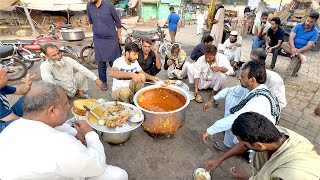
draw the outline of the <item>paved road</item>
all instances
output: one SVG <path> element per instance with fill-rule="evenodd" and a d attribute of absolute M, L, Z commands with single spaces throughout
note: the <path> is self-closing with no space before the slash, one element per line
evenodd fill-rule
<path fill-rule="evenodd" d="M 217 109 L 212 109 L 206 113 L 202 111 L 202 105 L 192 101 L 188 107 L 187 116 L 184 126 L 178 132 L 173 139 L 160 140 L 151 138 L 140 128 L 136 131 L 129 141 L 121 145 L 111 145 L 104 143 L 107 160 L 108 164 L 120 166 L 128 171 L 130 179 L 192 179 L 193 170 L 201 166 L 205 159 L 220 156 L 222 153 L 212 149 L 212 140 L 206 143 L 201 143 L 201 134 L 205 129 L 217 120 L 223 117 L 224 109 L 224 103 L 222 100 Z M 301 134 L 313 142 L 317 149 L 320 149 L 320 138 L 319 134 L 320 118 L 312 114 L 313 110 L 320 101 L 320 63 L 315 52 L 312 52 L 307 55 L 308 59 L 307 63 L 303 64 L 299 77 L 295 78 L 290 77 L 286 82 L 286 94 L 288 102 L 287 107 L 283 109 L 280 124 Z M 187 26 L 177 34 L 177 41 L 182 43 L 182 48 L 190 54 L 194 46 L 198 44 L 199 39 L 195 32 L 195 26 Z M 249 165 L 241 158 L 231 158 L 225 162 L 211 174 L 214 179 L 231 179 L 228 173 L 229 168 L 234 166 L 243 168 L 249 170 Z M 98 98 L 102 97 L 111 99 L 111 80 L 109 77 L 108 82 L 109 90 L 105 92 L 98 90 L 95 86 L 93 82 L 90 82 L 90 92 L 94 97 Z M 251 37 L 245 37 L 242 50 L 242 60 L 248 60 L 250 51 L 251 41 Z M 282 75 L 290 60 L 279 56 L 275 71 Z M 239 82 L 235 77 L 229 77 L 226 86 L 232 86 Z M 209 99 L 209 91 L 203 91 L 202 94 L 205 99 Z M 163 79 L 167 79 L 164 71 L 160 71 L 159 77 Z M 224 134 L 219 134 L 213 137 L 217 140 L 221 140 Z M 10 102 L 15 101 L 16 97 L 10 96 Z M 270 65 L 270 55 L 267 60 L 267 66 Z M 38 73 L 38 69 L 35 67 L 32 71 Z M 191 90 L 194 87 L 190 86 Z"/>

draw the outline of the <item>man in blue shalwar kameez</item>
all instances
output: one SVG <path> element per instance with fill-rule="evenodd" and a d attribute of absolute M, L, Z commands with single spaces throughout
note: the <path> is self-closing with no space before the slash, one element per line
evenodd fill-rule
<path fill-rule="evenodd" d="M 121 56 L 121 52 L 119 42 L 121 42 L 121 23 L 118 15 L 115 8 L 111 3 L 106 0 L 90 0 L 87 6 L 87 11 L 90 25 L 92 24 L 93 37 L 93 41 L 95 46 L 95 59 L 98 65 L 99 79 L 103 82 L 104 86 L 103 86 L 102 90 L 107 90 L 107 79 L 106 75 L 107 67 L 107 61 L 111 67 L 114 60 Z"/>

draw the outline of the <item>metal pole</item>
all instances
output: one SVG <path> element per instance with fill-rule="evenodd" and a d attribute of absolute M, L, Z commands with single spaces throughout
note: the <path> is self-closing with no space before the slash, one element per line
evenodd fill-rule
<path fill-rule="evenodd" d="M 280 0 L 280 4 L 278 12 L 279 11 L 280 13 L 282 2 L 282 0 Z"/>
<path fill-rule="evenodd" d="M 32 36 L 39 36 L 39 34 L 36 30 L 32 20 L 29 12 L 27 8 L 25 3 L 22 4 L 22 5 L 28 20 L 30 25 L 32 29 Z"/>

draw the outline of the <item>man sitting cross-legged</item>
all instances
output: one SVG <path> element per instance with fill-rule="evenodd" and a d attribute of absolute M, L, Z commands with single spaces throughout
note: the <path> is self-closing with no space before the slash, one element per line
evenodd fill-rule
<path fill-rule="evenodd" d="M 68 97 L 73 97 L 78 93 L 78 97 L 87 99 L 92 97 L 84 91 L 88 91 L 88 78 L 94 81 L 99 88 L 103 88 L 103 82 L 91 71 L 79 63 L 75 60 L 69 57 L 63 56 L 57 46 L 51 43 L 46 43 L 42 49 L 44 54 L 47 60 L 43 62 L 40 66 L 41 77 L 43 81 L 49 82 L 57 84 L 67 93 Z"/>
<path fill-rule="evenodd" d="M 211 44 L 207 44 L 205 47 L 205 55 L 200 57 L 197 62 L 193 63 L 188 66 L 188 73 L 189 83 L 194 84 L 194 94 L 196 98 L 196 102 L 203 103 L 203 99 L 199 93 L 199 90 L 211 88 L 213 89 L 211 94 L 214 95 L 218 93 L 222 88 L 226 80 L 226 75 L 234 74 L 233 68 L 231 66 L 229 61 L 226 56 L 220 53 L 217 53 L 217 47 Z"/>
<path fill-rule="evenodd" d="M 112 98 L 119 101 L 133 103 L 133 97 L 135 93 L 143 87 L 146 80 L 150 80 L 155 82 L 160 80 L 159 78 L 150 75 L 144 72 L 137 61 L 140 50 L 139 46 L 132 42 L 125 44 L 125 55 L 115 60 L 113 64 L 112 68 L 109 72 L 109 76 L 113 78 L 112 94 Z"/>

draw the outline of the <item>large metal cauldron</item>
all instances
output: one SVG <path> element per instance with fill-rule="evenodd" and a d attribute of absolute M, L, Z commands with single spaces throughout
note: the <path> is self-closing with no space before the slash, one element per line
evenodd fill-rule
<path fill-rule="evenodd" d="M 60 30 L 61 33 L 64 40 L 69 41 L 76 41 L 83 40 L 85 38 L 85 34 L 83 30 L 77 29 L 69 29 L 67 30 Z"/>
<path fill-rule="evenodd" d="M 153 86 L 148 86 L 141 89 L 134 95 L 134 103 L 138 108 L 144 112 L 144 115 L 145 119 L 142 125 L 145 131 L 146 131 L 154 135 L 172 135 L 176 133 L 178 129 L 182 127 L 185 121 L 186 117 L 186 109 L 190 102 L 190 98 L 187 92 L 181 88 L 174 86 L 169 86 L 163 87 L 160 85 L 151 85 Z M 158 89 L 156 88 L 162 88 L 169 89 L 183 95 L 186 101 L 184 105 L 180 108 L 173 111 L 165 112 L 156 112 L 147 110 L 141 107 L 138 102 L 138 98 L 143 92 L 154 89 Z"/>

